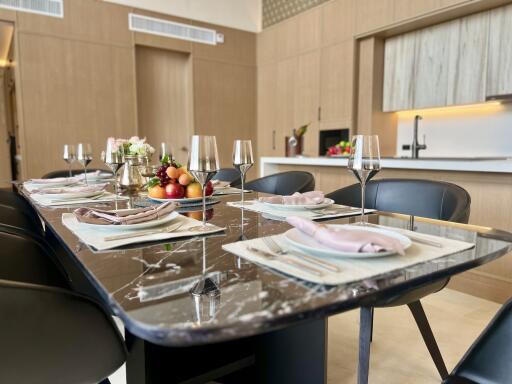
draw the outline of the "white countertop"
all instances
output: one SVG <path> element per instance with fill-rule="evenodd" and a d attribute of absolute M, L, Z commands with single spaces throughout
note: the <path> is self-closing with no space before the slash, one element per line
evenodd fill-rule
<path fill-rule="evenodd" d="M 400 169 L 407 169 L 430 170 L 449 171 L 499 173 L 512 173 L 512 159 L 448 159 L 437 159 L 433 158 L 423 159 L 389 158 L 381 158 L 381 168 Z M 296 165 L 321 166 L 347 166 L 348 158 L 309 157 L 260 157 L 260 176 L 269 174 L 269 166 L 281 164 Z"/>

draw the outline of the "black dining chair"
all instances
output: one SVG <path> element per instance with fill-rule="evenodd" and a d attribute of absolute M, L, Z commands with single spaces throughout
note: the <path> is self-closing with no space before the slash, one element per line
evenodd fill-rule
<path fill-rule="evenodd" d="M 365 208 L 455 222 L 467 223 L 469 219 L 471 199 L 468 192 L 455 184 L 445 182 L 414 179 L 382 179 L 369 182 L 366 187 L 365 202 Z M 362 382 L 368 382 L 370 350 L 370 344 L 372 339 L 374 308 L 407 305 L 410 309 L 441 378 L 448 377 L 448 372 L 423 308 L 420 299 L 430 294 L 437 292 L 445 287 L 450 279 L 446 278 L 438 281 L 431 282 L 376 303 L 371 307 L 361 307 L 359 367 L 359 376 L 363 378 Z M 333 199 L 336 203 L 356 207 L 361 206 L 361 188 L 359 184 L 354 184 L 330 193 L 326 197 Z"/>
<path fill-rule="evenodd" d="M 311 173 L 302 171 L 288 171 L 267 176 L 247 182 L 244 187 L 246 189 L 264 193 L 280 195 L 290 195 L 296 192 L 304 192 L 313 191 L 315 187 L 315 181 L 314 177 Z"/>
<path fill-rule="evenodd" d="M 44 179 L 60 177 L 68 177 L 69 175 L 69 170 L 56 170 L 45 174 L 41 177 Z M 91 168 L 90 170 L 88 167 L 87 172 L 88 174 L 91 173 L 98 171 L 109 173 L 112 173 L 112 171 L 103 169 Z M 78 175 L 83 173 L 85 171 L 82 169 L 74 169 L 71 171 L 73 176 Z"/>
<path fill-rule="evenodd" d="M 466 353 L 447 379 L 442 384 L 503 384 L 512 382 L 512 298 L 502 306 L 502 307 Z"/>
<path fill-rule="evenodd" d="M 0 383 L 108 383 L 107 377 L 122 365 L 126 357 L 126 350 L 122 337 L 108 312 L 99 304 L 90 298 L 70 291 L 68 278 L 42 239 L 30 236 L 19 230 L 0 225 L 0 305 L 2 312 L 0 319 L 0 338 L 2 345 L 0 356 L 2 363 Z"/>
<path fill-rule="evenodd" d="M 0 189 L 0 224 L 9 225 L 32 233 L 40 234 L 44 231 L 40 220 L 36 212 L 25 199 L 11 189 Z"/>
<path fill-rule="evenodd" d="M 221 168 L 212 179 L 217 180 L 228 182 L 229 182 L 231 186 L 235 187 L 240 185 L 241 183 L 241 177 L 240 173 L 237 169 L 233 168 Z"/>

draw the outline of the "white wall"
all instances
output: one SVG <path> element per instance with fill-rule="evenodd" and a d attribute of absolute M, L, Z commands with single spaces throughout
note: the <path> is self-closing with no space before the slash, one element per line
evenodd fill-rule
<path fill-rule="evenodd" d="M 420 151 L 420 157 L 479 157 L 512 156 L 512 104 L 490 104 L 492 105 L 472 106 L 411 112 L 398 113 L 397 156 L 409 156 L 411 151 L 402 151 L 402 145 L 412 143 L 414 114 L 418 114 L 424 117 L 419 123 L 419 142 L 423 143 L 423 134 L 426 135 L 427 150 Z"/>
<path fill-rule="evenodd" d="M 261 30 L 262 8 L 261 0 L 103 0 L 110 2 L 153 11 L 210 23 L 253 32 L 258 32 Z"/>

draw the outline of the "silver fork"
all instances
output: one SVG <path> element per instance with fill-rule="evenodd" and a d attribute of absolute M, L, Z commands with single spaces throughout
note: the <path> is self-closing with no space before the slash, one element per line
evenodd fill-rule
<path fill-rule="evenodd" d="M 321 260 L 311 257 L 307 255 L 299 255 L 291 253 L 287 250 L 283 248 L 270 236 L 268 237 L 264 237 L 263 241 L 270 251 L 276 254 L 281 255 L 293 255 L 299 258 L 303 259 L 316 266 L 332 272 L 338 273 L 341 272 L 341 268 L 336 265 L 332 263 Z"/>
<path fill-rule="evenodd" d="M 154 230 L 139 231 L 135 232 L 122 234 L 118 235 L 108 236 L 104 238 L 104 241 L 112 241 L 126 239 L 154 234 L 172 232 L 176 232 L 184 223 L 176 223 L 169 226 L 160 229 Z"/>

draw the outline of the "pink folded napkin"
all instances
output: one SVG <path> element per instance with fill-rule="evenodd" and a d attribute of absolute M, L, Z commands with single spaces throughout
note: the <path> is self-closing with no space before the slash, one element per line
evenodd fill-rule
<path fill-rule="evenodd" d="M 76 209 L 73 213 L 79 222 L 101 225 L 124 225 L 141 223 L 162 218 L 166 216 L 176 209 L 176 204 L 172 202 L 166 202 L 156 206 L 118 211 L 99 210 L 85 207 Z"/>
<path fill-rule="evenodd" d="M 40 184 L 52 184 L 71 183 L 75 183 L 78 181 L 73 177 L 57 177 L 59 178 L 39 179 L 31 179 L 27 181 L 27 183 Z"/>
<path fill-rule="evenodd" d="M 370 231 L 347 229 L 334 229 L 301 217 L 292 216 L 287 218 L 287 222 L 303 233 L 312 237 L 321 244 L 333 249 L 345 252 L 356 252 L 373 253 L 391 251 L 404 255 L 404 250 L 402 245 L 399 240 L 383 234 Z"/>
<path fill-rule="evenodd" d="M 297 192 L 290 196 L 280 196 L 260 197 L 258 201 L 274 204 L 299 205 L 316 204 L 320 204 L 324 201 L 325 197 L 323 192 L 319 191 L 311 191 L 309 192 L 301 193 Z"/>
<path fill-rule="evenodd" d="M 107 183 L 92 185 L 81 186 L 75 186 L 63 187 L 49 188 L 35 189 L 30 192 L 32 193 L 44 194 L 47 195 L 69 193 L 78 193 L 99 192 L 105 190 Z"/>

